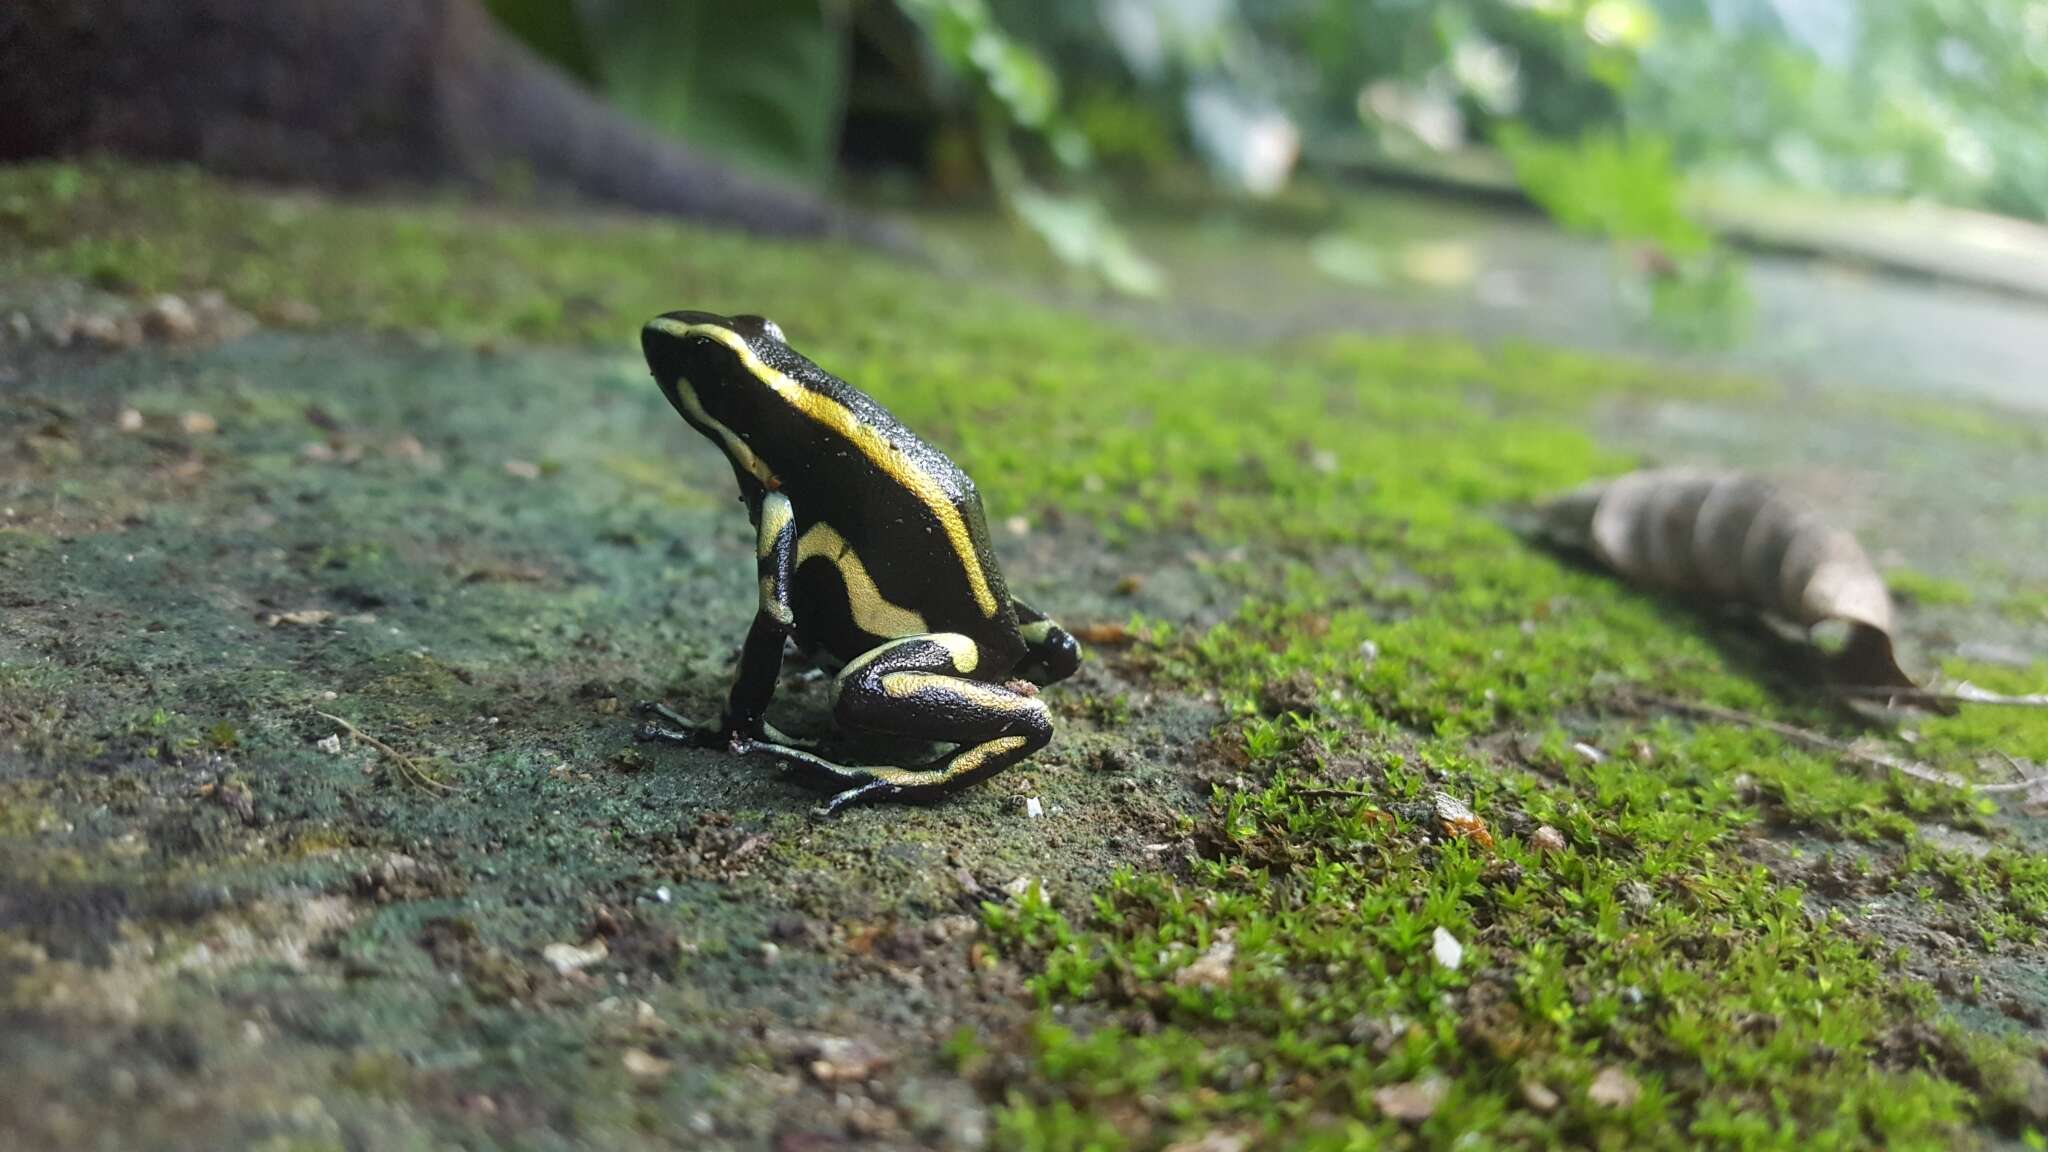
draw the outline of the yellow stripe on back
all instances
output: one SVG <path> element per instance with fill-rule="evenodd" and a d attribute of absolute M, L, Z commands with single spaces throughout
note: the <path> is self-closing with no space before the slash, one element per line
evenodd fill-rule
<path fill-rule="evenodd" d="M 973 540 L 965 521 L 937 480 L 836 400 L 805 387 L 764 363 L 740 335 L 717 324 L 686 324 L 662 319 L 652 322 L 663 331 L 679 337 L 702 336 L 716 340 L 733 351 L 749 371 L 793 407 L 854 445 L 869 461 L 914 495 L 933 512 L 960 561 L 977 604 L 986 617 L 995 617 L 1000 610 L 975 551 Z"/>

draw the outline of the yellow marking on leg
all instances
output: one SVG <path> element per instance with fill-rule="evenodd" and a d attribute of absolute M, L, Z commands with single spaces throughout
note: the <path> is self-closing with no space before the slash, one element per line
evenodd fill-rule
<path fill-rule="evenodd" d="M 924 637 L 948 650 L 953 667 L 962 674 L 971 673 L 978 667 L 979 658 L 978 646 L 972 639 L 957 633 L 935 633 Z"/>
<path fill-rule="evenodd" d="M 920 499 L 939 522 L 963 568 L 976 602 L 986 617 L 995 617 L 1000 609 L 977 556 L 966 522 L 934 477 L 919 466 L 846 407 L 830 397 L 811 390 L 764 364 L 742 336 L 718 324 L 688 324 L 659 317 L 648 326 L 677 337 L 703 336 L 723 344 L 739 358 L 743 366 L 791 406 L 855 446 L 874 465 Z"/>
<path fill-rule="evenodd" d="M 1026 746 L 1029 742 L 1024 736 L 1000 737 L 984 743 L 957 756 L 945 769 L 945 776 L 957 775 L 978 769 L 988 759 L 1018 750 Z"/>
<path fill-rule="evenodd" d="M 798 567 L 812 558 L 825 558 L 837 567 L 844 583 L 850 611 L 856 625 L 868 634 L 885 637 L 900 637 L 927 633 L 930 629 L 921 614 L 890 602 L 881 593 L 861 561 L 839 533 L 826 523 L 812 525 L 797 542 L 795 562 Z"/>
<path fill-rule="evenodd" d="M 968 637 L 955 633 L 930 633 L 905 637 L 883 643 L 861 654 L 842 666 L 837 676 L 838 682 L 843 682 L 861 669 L 886 653 L 913 642 L 931 642 L 948 650 L 953 668 L 961 674 L 971 673 L 978 665 L 978 646 Z"/>
<path fill-rule="evenodd" d="M 792 523 L 794 515 L 793 507 L 787 496 L 777 492 L 769 492 L 763 499 L 757 538 L 757 552 L 759 557 L 766 558 L 773 552 L 775 543 L 782 531 Z"/>
<path fill-rule="evenodd" d="M 788 625 L 793 623 L 793 613 L 789 606 L 776 597 L 774 589 L 774 581 L 772 577 L 761 577 L 760 582 L 760 596 L 759 605 L 760 611 L 783 624 Z"/>
<path fill-rule="evenodd" d="M 896 698 L 910 697 L 927 688 L 944 691 L 991 709 L 1012 712 L 1038 711 L 1044 707 L 1039 702 L 998 687 L 947 675 L 911 672 L 897 672 L 882 676 L 881 687 L 886 695 Z"/>
<path fill-rule="evenodd" d="M 950 778 L 977 770 L 991 758 L 1008 754 L 1026 746 L 1027 738 L 1012 736 L 991 740 L 962 752 L 941 769 L 914 770 L 883 766 L 863 767 L 854 770 L 883 782 L 901 787 L 917 787 L 941 784 Z"/>

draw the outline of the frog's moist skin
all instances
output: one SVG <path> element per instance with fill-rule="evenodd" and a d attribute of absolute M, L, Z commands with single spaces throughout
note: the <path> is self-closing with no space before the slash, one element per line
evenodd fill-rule
<path fill-rule="evenodd" d="M 759 316 L 679 311 L 660 316 L 642 328 L 642 347 L 657 383 L 679 415 L 726 454 L 756 532 L 759 600 L 722 722 L 715 730 L 694 729 L 666 709 L 653 708 L 683 728 L 647 727 L 652 737 L 766 753 L 837 788 L 825 812 L 868 800 L 929 800 L 991 776 L 1041 750 L 1051 738 L 1051 717 L 1033 687 L 1064 679 L 1077 669 L 1081 653 L 1071 634 L 1009 594 L 993 554 L 980 498 L 971 480 L 945 455 L 919 439 L 872 399 L 791 349 L 778 326 Z M 834 686 L 834 720 L 843 728 L 958 745 L 932 764 L 915 767 L 839 765 L 798 747 L 766 725 L 764 715 L 779 677 L 786 639 L 843 663 Z"/>

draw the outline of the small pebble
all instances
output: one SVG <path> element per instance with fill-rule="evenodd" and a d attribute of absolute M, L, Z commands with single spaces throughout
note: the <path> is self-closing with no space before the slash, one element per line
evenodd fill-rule
<path fill-rule="evenodd" d="M 1408 1124 L 1418 1124 L 1432 1117 L 1448 1093 L 1448 1083 L 1440 1077 L 1432 1075 L 1421 1080 L 1386 1086 L 1374 1091 L 1372 1096 L 1375 1106 L 1389 1118 Z"/>
<path fill-rule="evenodd" d="M 517 459 L 509 459 L 503 462 L 503 470 L 509 476 L 524 480 L 537 480 L 541 475 L 541 469 L 539 465 L 529 461 Z"/>
<path fill-rule="evenodd" d="M 1542 825 L 1532 834 L 1530 840 L 1530 848 L 1540 855 L 1549 855 L 1563 852 L 1566 848 L 1566 842 L 1561 832 L 1552 826 Z"/>
<path fill-rule="evenodd" d="M 656 1079 L 666 1075 L 671 1067 L 670 1062 L 655 1056 L 643 1050 L 635 1048 L 626 1050 L 621 1059 L 624 1070 L 633 1078 L 645 1080 Z"/>
<path fill-rule="evenodd" d="M 1027 797 L 1025 803 L 1025 810 L 1028 819 L 1037 819 L 1042 817 L 1044 812 L 1041 802 L 1038 797 Z"/>
<path fill-rule="evenodd" d="M 331 734 L 317 742 L 316 747 L 324 753 L 331 755 L 340 755 L 342 751 L 342 742 L 339 734 Z"/>
<path fill-rule="evenodd" d="M 582 946 L 563 942 L 549 944 L 543 950 L 543 958 L 562 975 L 567 975 L 602 961 L 608 956 L 608 947 L 603 938 L 599 937 Z"/>
<path fill-rule="evenodd" d="M 140 431 L 144 426 L 144 416 L 139 410 L 132 407 L 124 407 L 117 416 L 116 426 L 119 431 L 129 433 Z"/>
<path fill-rule="evenodd" d="M 1608 1066 L 1600 1071 L 1589 1086 L 1587 1093 L 1588 1099 L 1595 1104 L 1608 1108 L 1621 1109 L 1633 1106 L 1641 1096 L 1641 1086 L 1624 1070 L 1615 1066 Z"/>
<path fill-rule="evenodd" d="M 1210 947 L 1192 963 L 1175 973 L 1174 981 L 1177 986 L 1220 988 L 1229 986 L 1235 951 L 1233 932 L 1226 927 L 1217 933 Z"/>
<path fill-rule="evenodd" d="M 144 331 L 155 338 L 172 341 L 190 340 L 199 331 L 199 321 L 192 309 L 183 299 L 174 295 L 165 295 L 157 298 L 143 314 L 141 320 Z"/>
<path fill-rule="evenodd" d="M 1463 962 L 1463 945 L 1450 933 L 1440 926 L 1433 929 L 1432 936 L 1432 954 L 1436 962 L 1445 969 L 1452 971 L 1458 970 Z"/>

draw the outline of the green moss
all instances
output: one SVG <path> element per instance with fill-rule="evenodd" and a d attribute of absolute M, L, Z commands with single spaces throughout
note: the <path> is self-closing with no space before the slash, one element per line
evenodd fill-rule
<path fill-rule="evenodd" d="M 1249 1127 L 1276 1148 L 1467 1140 L 1516 1145 L 1562 1130 L 1594 1146 L 1941 1145 L 1967 1117 L 1967 1093 L 1931 1074 L 1884 1059 L 1892 1020 L 1915 1011 L 1916 996 L 1850 936 L 1807 915 L 1796 896 L 1716 848 L 1745 818 L 1735 804 L 1670 802 L 1667 779 L 1635 771 L 1600 775 L 1601 803 L 1533 807 L 1558 825 L 1569 847 L 1548 857 L 1507 836 L 1491 854 L 1464 840 L 1442 840 L 1429 813 L 1321 798 L 1308 780 L 1281 773 L 1268 785 L 1217 794 L 1184 877 L 1124 873 L 1086 905 L 1064 915 L 1025 902 L 990 915 L 1011 950 L 1036 962 L 1035 991 L 1050 1004 L 1092 1006 L 1103 1014 L 1087 1033 L 1046 1023 L 1033 1037 L 1046 1083 L 1039 1097 L 1013 1103 L 1005 1130 L 1032 1132 L 1074 1114 L 1129 1111 L 1151 1128 L 1146 1147 L 1222 1125 Z M 1448 1078 L 1446 1102 L 1417 1132 L 1376 1113 L 1374 1090 L 1431 1075 Z M 1631 1069 L 1641 1097 L 1620 1107 L 1590 1098 L 1590 1084 L 1612 1063 Z M 1556 1115 L 1531 1109 L 1524 1085 L 1536 1083 L 1563 1099 Z M 1463 946 L 1456 970 L 1432 956 L 1439 928 Z M 1532 779 L 1505 781 L 1504 795 L 1531 796 Z M 1222 946 L 1228 965 L 1202 971 Z"/>
<path fill-rule="evenodd" d="M 2048 710 L 1975 704 L 1965 704 L 1950 715 L 1930 715 L 1917 725 L 1920 738 L 1917 753 L 1934 762 L 1972 764 L 1983 759 L 1986 779 L 2003 779 L 2011 775 L 2008 757 L 2040 764 L 2048 762 Z M 1952 682 L 1968 682 L 1987 691 L 2011 695 L 2027 695 L 2048 692 L 2048 662 L 2023 669 L 1953 660 L 1943 664 L 1942 679 Z"/>
<path fill-rule="evenodd" d="M 2032 624 L 2048 624 L 2048 589 L 2038 590 L 2022 590 L 2006 598 L 2001 606 L 2005 614 L 2010 618 L 2021 623 Z"/>
<path fill-rule="evenodd" d="M 1910 604 L 1925 607 L 1962 607 L 1974 604 L 1975 596 L 1969 586 L 1957 581 L 1930 576 L 1910 569 L 1893 569 L 1884 573 L 1884 579 L 1895 596 Z"/>
<path fill-rule="evenodd" d="M 55 811 L 40 800 L 46 788 L 38 781 L 0 781 L 0 837 L 28 837 L 49 827 L 55 818 Z"/>

